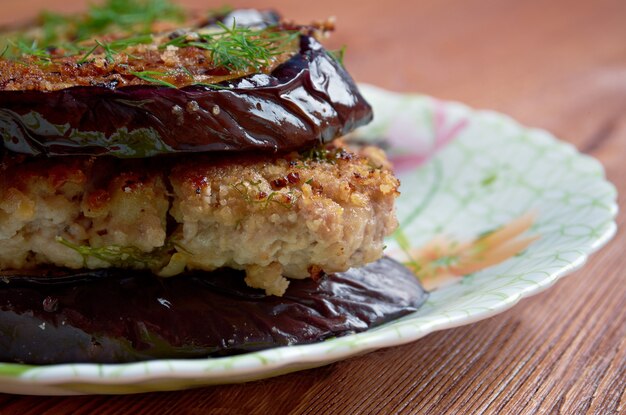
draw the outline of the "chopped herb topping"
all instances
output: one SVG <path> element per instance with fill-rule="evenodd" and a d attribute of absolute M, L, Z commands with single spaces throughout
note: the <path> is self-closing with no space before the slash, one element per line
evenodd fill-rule
<path fill-rule="evenodd" d="M 140 72 L 131 72 L 131 74 L 139 78 L 148 82 L 156 84 L 173 88 L 177 87 L 171 83 L 159 78 L 167 76 L 167 73 L 160 72 L 156 71 L 142 71 Z"/>
<path fill-rule="evenodd" d="M 91 6 L 83 16 L 66 16 L 50 13 L 42 13 L 39 26 L 16 34 L 8 34 L 0 44 L 4 49 L 0 57 L 1 73 L 22 73 L 14 69 L 16 64 L 33 69 L 32 82 L 42 78 L 57 83 L 72 77 L 83 76 L 87 79 L 97 73 L 103 78 L 111 77 L 120 85 L 133 84 L 133 79 L 169 87 L 196 84 L 211 87 L 225 80 L 251 73 L 269 71 L 296 52 L 300 31 L 276 26 L 254 28 L 237 26 L 235 20 L 229 27 L 218 21 L 206 27 L 198 27 L 199 21 L 190 24 L 191 29 L 175 30 L 174 22 L 185 22 L 185 13 L 167 0 L 108 0 L 100 6 Z"/>
<path fill-rule="evenodd" d="M 335 163 L 338 159 L 347 160 L 352 158 L 352 154 L 347 151 L 343 148 L 339 147 L 334 147 L 328 148 L 325 146 L 319 146 L 311 148 L 300 153 L 302 157 L 305 161 L 310 160 L 310 161 Z"/>
<path fill-rule="evenodd" d="M 288 209 L 293 207 L 299 198 L 299 194 L 291 190 L 287 192 L 283 192 L 271 191 L 269 194 L 259 188 L 261 182 L 243 181 L 231 186 L 247 203 L 254 204 L 259 204 L 264 209 L 268 208 L 271 202 Z"/>
<path fill-rule="evenodd" d="M 125 35 L 148 34 L 153 32 L 153 23 L 167 21 L 172 22 L 182 22 L 185 18 L 185 14 L 181 8 L 168 0 L 107 0 L 101 5 L 90 5 L 86 13 L 81 16 L 66 16 L 48 12 L 44 12 L 40 17 L 42 33 L 41 47 L 46 47 L 69 41 L 82 41 L 109 32 L 117 32 Z"/>
<path fill-rule="evenodd" d="M 234 21 L 232 26 L 228 27 L 219 21 L 218 24 L 222 31 L 204 34 L 198 34 L 198 40 L 189 40 L 195 37 L 187 35 L 173 40 L 168 44 L 180 47 L 195 47 L 209 51 L 211 59 L 216 66 L 227 68 L 231 70 L 259 69 L 264 66 L 269 66 L 271 58 L 286 52 L 300 34 L 296 31 L 277 31 L 270 29 L 255 30 L 244 27 L 237 27 Z"/>

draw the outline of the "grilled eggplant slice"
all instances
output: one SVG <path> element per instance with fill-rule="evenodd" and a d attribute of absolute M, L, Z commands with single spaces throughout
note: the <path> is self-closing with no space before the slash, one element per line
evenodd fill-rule
<path fill-rule="evenodd" d="M 52 91 L 25 90 L 19 91 L 0 90 L 0 131 L 4 148 L 17 153 L 52 156 L 71 155 L 108 155 L 127 158 L 149 157 L 164 154 L 192 152 L 237 152 L 250 151 L 272 153 L 306 149 L 346 134 L 372 120 L 371 108 L 358 91 L 353 81 L 341 65 L 312 37 L 302 34 L 299 39 L 299 52 L 269 73 L 257 73 L 219 83 L 213 86 L 191 85 L 180 88 L 152 85 L 138 85 L 115 88 L 104 86 L 78 86 Z"/>
<path fill-rule="evenodd" d="M 310 279 L 293 281 L 284 297 L 270 296 L 246 286 L 239 272 L 231 270 L 223 270 L 210 273 L 193 273 L 169 279 L 159 279 L 151 275 L 125 270 L 84 271 L 74 274 L 40 277 L 7 277 L 0 287 L 0 360 L 34 364 L 80 362 L 105 363 L 139 361 L 158 358 L 196 358 L 237 354 L 279 346 L 313 343 L 333 337 L 364 331 L 417 310 L 428 297 L 416 278 L 402 265 L 387 257 L 364 267 L 321 277 L 317 282 Z"/>

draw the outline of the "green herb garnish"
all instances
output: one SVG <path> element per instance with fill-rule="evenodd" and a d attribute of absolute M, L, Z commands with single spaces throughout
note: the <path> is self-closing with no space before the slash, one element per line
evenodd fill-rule
<path fill-rule="evenodd" d="M 317 146 L 304 151 L 300 153 L 303 159 L 307 160 L 318 161 L 327 161 L 329 158 L 330 151 L 322 146 Z"/>
<path fill-rule="evenodd" d="M 15 43 L 11 42 L 16 49 L 22 54 L 32 56 L 34 57 L 42 63 L 50 63 L 51 59 L 50 52 L 46 49 L 39 47 L 37 41 L 33 40 L 29 45 L 23 40 L 19 40 Z"/>
<path fill-rule="evenodd" d="M 67 16 L 46 12 L 40 16 L 43 34 L 42 45 L 49 45 L 71 41 L 80 41 L 88 39 L 94 36 L 113 31 L 128 35 L 147 34 L 151 32 L 153 23 L 157 21 L 169 21 L 178 22 L 183 21 L 185 14 L 181 8 L 167 0 L 107 0 L 101 5 L 90 5 L 87 12 L 81 16 Z"/>
<path fill-rule="evenodd" d="M 144 35 L 122 39 L 117 40 L 109 42 L 103 42 L 99 40 L 95 40 L 96 45 L 102 48 L 107 62 L 111 63 L 115 62 L 115 56 L 121 51 L 126 49 L 131 46 L 134 46 L 140 44 L 147 44 L 152 43 L 153 39 L 151 35 Z"/>
<path fill-rule="evenodd" d="M 326 162 L 335 163 L 336 160 L 342 157 L 346 153 L 345 149 L 341 148 L 333 148 L 329 149 L 322 145 L 299 152 L 304 160 L 305 161 Z"/>
<path fill-rule="evenodd" d="M 88 59 L 99 46 L 100 45 L 96 44 L 81 57 L 81 59 L 77 61 L 77 65 L 78 63 L 79 65 L 84 63 L 87 62 Z"/>
<path fill-rule="evenodd" d="M 264 210 L 269 207 L 270 203 L 274 203 L 288 209 L 292 208 L 300 196 L 292 190 L 285 193 L 273 191 L 268 194 L 261 190 L 260 187 L 261 182 L 247 181 L 243 181 L 231 186 L 247 203 L 261 205 Z M 279 200 L 276 198 L 285 198 L 289 201 L 287 202 Z M 251 187 L 256 190 L 250 192 L 249 187 Z"/>
<path fill-rule="evenodd" d="M 290 44 L 299 37 L 299 31 L 277 31 L 272 28 L 262 29 L 252 29 L 245 27 L 238 27 L 235 22 L 229 27 L 220 22 L 216 22 L 221 31 L 206 33 L 192 33 L 179 36 L 159 46 L 163 49 L 169 46 L 184 47 L 194 47 L 209 51 L 214 65 L 218 67 L 224 67 L 234 70 L 245 70 L 251 68 L 257 69 L 269 65 L 271 58 L 287 51 Z"/>
<path fill-rule="evenodd" d="M 162 247 L 157 248 L 150 252 L 145 252 L 134 246 L 121 246 L 115 245 L 100 247 L 92 247 L 84 245 L 77 245 L 59 236 L 55 240 L 63 245 L 72 249 L 82 255 L 85 265 L 89 257 L 92 257 L 106 262 L 112 266 L 122 268 L 145 269 L 158 270 L 166 265 L 175 246 L 173 242 L 168 242 Z"/>
<path fill-rule="evenodd" d="M 340 49 L 336 50 L 329 50 L 328 52 L 330 56 L 334 59 L 342 66 L 344 66 L 344 60 L 345 54 L 347 47 L 346 45 L 343 45 Z"/>
<path fill-rule="evenodd" d="M 139 44 L 153 44 L 163 51 L 172 45 L 178 48 L 197 48 L 191 56 L 195 56 L 202 67 L 224 68 L 232 72 L 251 72 L 269 68 L 274 63 L 277 56 L 290 53 L 295 48 L 300 32 L 296 30 L 282 30 L 276 27 L 256 28 L 240 27 L 234 22 L 229 26 L 217 21 L 207 30 L 201 29 L 170 39 L 165 33 L 154 36 L 150 34 L 154 29 L 154 22 L 183 20 L 185 16 L 179 8 L 166 0 L 106 0 L 101 6 L 92 5 L 84 15 L 64 16 L 52 13 L 42 13 L 39 28 L 14 35 L 12 39 L 5 39 L 6 46 L 0 58 L 8 59 L 18 64 L 55 65 L 49 67 L 49 72 L 59 73 L 70 64 L 82 65 L 95 62 L 100 69 L 103 61 L 109 67 L 109 71 L 115 71 L 123 76 L 131 75 L 150 83 L 175 88 L 170 78 L 175 74 L 177 79 L 185 75 L 189 78 L 188 84 L 201 85 L 216 89 L 226 89 L 230 87 L 207 83 L 196 82 L 196 75 L 182 65 L 176 71 L 158 72 L 161 68 L 151 49 L 128 49 Z M 214 13 L 220 15 L 232 9 L 223 9 Z"/>
<path fill-rule="evenodd" d="M 42 13 L 40 17 L 40 33 L 35 35 L 24 33 L 17 34 L 14 39 L 7 41 L 8 49 L 3 56 L 14 58 L 19 58 L 23 56 L 34 56 L 41 62 L 45 63 L 50 62 L 51 56 L 50 50 L 61 50 L 69 52 L 62 56 L 83 55 L 81 59 L 83 64 L 95 51 L 93 42 L 84 42 L 106 33 L 115 33 L 126 37 L 112 42 L 97 41 L 104 45 L 107 61 L 111 59 L 114 54 L 127 47 L 141 43 L 151 43 L 152 25 L 157 21 L 171 21 L 178 22 L 183 21 L 185 16 L 182 9 L 167 0 L 107 0 L 103 5 L 91 5 L 85 15 L 70 15 L 66 16 L 48 12 Z"/>
<path fill-rule="evenodd" d="M 139 72 L 131 72 L 131 74 L 145 81 L 163 86 L 171 87 L 172 89 L 177 87 L 173 84 L 159 78 L 160 77 L 165 77 L 170 74 L 162 72 L 154 71 L 141 71 Z"/>

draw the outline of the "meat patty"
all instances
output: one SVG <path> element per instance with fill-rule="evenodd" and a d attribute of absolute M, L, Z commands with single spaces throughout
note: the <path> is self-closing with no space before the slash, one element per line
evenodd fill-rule
<path fill-rule="evenodd" d="M 250 156 L 224 157 L 196 155 L 185 158 L 128 160 L 76 157 L 37 160 L 5 157 L 0 183 L 0 269 L 33 269 L 48 265 L 77 269 L 113 267 L 149 269 L 162 276 L 171 276 L 188 269 L 213 270 L 223 266 L 247 271 L 246 281 L 250 286 L 264 289 L 268 294 L 281 295 L 287 287 L 289 278 L 317 277 L 322 272 L 339 272 L 371 262 L 382 256 L 383 238 L 395 229 L 396 221 L 393 208 L 398 182 L 386 165 L 382 152 L 372 148 L 351 152 L 337 146 L 332 146 L 281 156 L 270 160 Z"/>

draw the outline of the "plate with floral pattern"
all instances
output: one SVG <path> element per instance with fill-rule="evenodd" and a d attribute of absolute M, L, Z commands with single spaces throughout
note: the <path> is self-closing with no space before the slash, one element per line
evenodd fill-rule
<path fill-rule="evenodd" d="M 324 365 L 373 350 L 412 342 L 434 331 L 472 323 L 499 313 L 513 306 L 522 298 L 538 293 L 584 264 L 588 256 L 609 241 L 616 231 L 616 190 L 606 179 L 600 163 L 544 131 L 524 127 L 505 115 L 488 111 L 475 111 L 461 104 L 441 101 L 424 95 L 394 93 L 363 84 L 362 91 L 374 108 L 375 120 L 347 138 L 358 143 L 374 143 L 386 150 L 402 183 L 396 209 L 401 227 L 387 240 L 386 254 L 407 264 L 431 291 L 430 299 L 418 312 L 365 332 L 308 345 L 281 347 L 237 356 L 190 360 L 161 360 L 124 364 L 69 364 L 40 366 L 0 363 L 0 391 L 10 393 L 59 395 L 82 394 L 119 394 L 182 389 L 208 385 L 251 381 Z"/>

